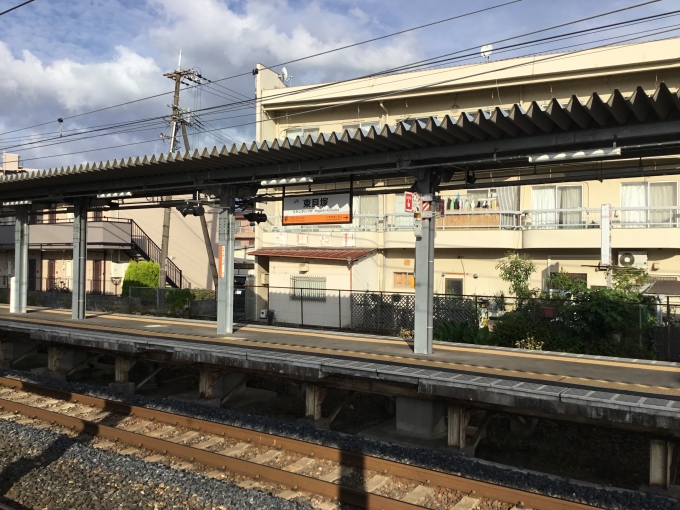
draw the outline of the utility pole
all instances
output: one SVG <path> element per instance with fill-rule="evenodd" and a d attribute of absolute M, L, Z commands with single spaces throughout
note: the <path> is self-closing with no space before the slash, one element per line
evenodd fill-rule
<path fill-rule="evenodd" d="M 187 112 L 180 109 L 179 104 L 181 79 L 186 78 L 200 84 L 197 78 L 197 73 L 193 70 L 181 70 L 181 52 L 180 50 L 178 65 L 176 71 L 164 74 L 164 76 L 175 81 L 174 99 L 171 107 L 172 109 L 170 143 L 170 152 L 174 153 L 177 144 L 178 124 L 181 128 L 185 151 L 191 150 L 186 128 L 187 121 L 183 115 Z M 162 261 L 159 274 L 159 288 L 164 288 L 166 283 L 165 264 L 168 252 L 169 236 L 169 228 L 171 213 L 171 209 L 167 207 L 164 211 L 163 229 L 162 233 L 161 256 Z M 205 216 L 201 214 L 200 218 L 206 250 L 214 284 L 216 290 L 218 285 L 218 274 Z M 172 198 L 167 196 L 163 200 L 169 200 Z"/>

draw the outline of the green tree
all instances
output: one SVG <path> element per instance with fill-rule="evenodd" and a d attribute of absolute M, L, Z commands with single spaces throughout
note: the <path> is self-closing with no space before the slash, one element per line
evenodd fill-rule
<path fill-rule="evenodd" d="M 122 295 L 129 295 L 129 291 L 130 287 L 146 287 L 157 288 L 158 284 L 160 268 L 158 264 L 152 261 L 144 261 L 140 262 L 132 261 L 129 264 L 124 276 L 122 291 Z"/>
<path fill-rule="evenodd" d="M 642 285 L 649 281 L 649 276 L 645 269 L 628 266 L 613 266 L 610 268 L 611 274 L 612 288 L 627 293 L 638 293 Z"/>
<path fill-rule="evenodd" d="M 529 297 L 532 294 L 529 286 L 529 280 L 531 276 L 536 270 L 535 264 L 527 258 L 508 251 L 505 257 L 498 262 L 496 268 L 499 272 L 500 278 L 510 284 L 510 293 L 521 298 Z"/>

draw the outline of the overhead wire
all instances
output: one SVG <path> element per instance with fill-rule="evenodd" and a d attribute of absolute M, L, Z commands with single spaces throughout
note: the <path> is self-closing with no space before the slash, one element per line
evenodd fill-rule
<path fill-rule="evenodd" d="M 530 65 L 550 60 L 556 60 L 564 58 L 573 58 L 575 54 L 589 51 L 598 50 L 597 52 L 612 50 L 616 45 L 606 45 L 589 48 L 573 52 L 550 55 L 540 59 L 508 66 L 461 77 L 441 81 L 397 90 L 366 98 L 344 103 L 344 105 L 353 104 L 359 104 L 368 101 L 380 99 L 394 95 L 405 93 L 428 88 L 434 86 L 489 74 Z M 49 157 L 62 156 L 77 154 L 122 147 L 126 145 L 115 146 L 76 152 L 65 154 L 57 154 L 50 156 L 23 159 L 23 161 L 45 159 Z M 329 105 L 289 115 L 300 115 L 336 107 L 338 105 Z M 215 129 L 218 130 L 230 129 L 255 124 L 252 122 Z M 680 24 L 671 29 L 666 30 L 662 30 L 650 35 L 657 35 L 673 31 L 680 30 Z M 157 139 L 131 143 L 127 145 L 135 145 L 157 141 Z M 640 38 L 640 36 L 630 38 L 625 42 L 629 42 Z M 266 119 L 269 121 L 274 119 Z"/>
<path fill-rule="evenodd" d="M 558 40 L 576 37 L 580 34 L 589 32 L 610 30 L 619 27 L 624 23 L 631 24 L 639 24 L 660 17 L 671 17 L 679 14 L 680 10 L 662 13 L 662 14 L 615 23 L 598 28 L 590 28 L 564 34 L 560 34 L 542 39 L 521 43 L 529 46 L 533 46 L 544 43 L 550 40 Z M 230 112 L 241 110 L 248 106 L 247 104 L 255 100 L 249 100 L 227 105 L 221 105 L 221 108 L 210 107 L 210 108 L 195 110 L 193 113 L 194 117 L 206 117 L 209 115 L 215 115 L 219 113 Z M 53 145 L 66 142 L 75 141 L 107 135 L 104 134 L 61 141 L 65 137 L 59 136 L 55 136 L 49 139 L 40 141 L 30 142 L 20 145 L 5 147 L 5 149 L 31 145 L 28 150 L 41 147 Z M 296 94 L 305 93 L 323 88 L 353 81 L 358 81 L 363 78 L 345 80 L 322 85 L 291 92 L 290 94 Z M 113 132 L 112 134 L 118 134 L 126 132 L 143 131 L 151 129 L 147 125 L 140 128 Z M 506 47 L 497 48 L 497 53 L 510 51 L 518 46 L 517 43 Z M 250 115 L 240 115 L 217 119 L 210 119 L 214 121 L 229 119 L 234 119 Z M 465 58 L 478 57 L 477 53 L 458 56 L 461 59 Z M 629 34 L 626 34 L 596 41 L 597 42 L 625 37 Z M 283 93 L 278 95 L 270 96 L 266 99 L 268 100 L 282 96 L 290 95 Z M 49 144 L 42 143 L 49 140 L 61 140 L 58 142 Z M 122 126 L 134 124 L 137 121 L 132 121 L 129 123 L 123 123 Z M 563 49 L 582 45 L 579 44 L 560 48 L 558 49 Z M 226 126 L 218 129 L 229 129 L 233 126 Z M 651 29 L 643 32 L 650 32 L 657 29 Z M 107 128 L 92 130 L 95 131 L 105 130 Z M 151 118 L 146 120 L 158 119 L 163 117 Z M 76 136 L 82 133 L 77 133 L 69 136 Z M 392 81 L 402 81 L 402 79 L 396 79 Z M 239 127 L 245 125 L 239 123 Z M 544 32 L 547 28 L 539 31 Z M 37 143 L 44 144 L 36 146 Z M 522 35 L 515 38 L 524 37 Z"/>
<path fill-rule="evenodd" d="M 586 17 L 537 30 L 516 36 L 493 42 L 490 44 L 496 44 L 502 42 L 520 38 L 537 33 L 542 33 L 553 29 L 562 27 L 624 11 L 657 2 L 658 0 L 651 0 L 649 1 Z M 405 66 L 385 70 L 377 73 L 373 73 L 360 77 L 318 85 L 314 87 L 296 91 L 284 92 L 267 98 L 268 100 L 287 95 L 302 93 L 307 93 L 311 90 L 335 86 L 352 81 L 356 81 L 386 74 L 397 72 Z M 259 99 L 255 98 L 224 105 L 207 108 L 204 110 L 215 110 L 228 111 L 237 106 L 252 103 L 257 103 Z M 636 23 L 645 20 L 649 20 L 669 15 L 669 13 L 663 13 L 633 20 L 629 20 L 604 26 L 606 27 L 621 26 L 630 23 Z M 599 29 L 599 27 L 595 27 L 557 36 L 553 36 L 545 39 L 564 37 L 573 34 L 590 32 Z M 473 47 L 467 49 L 443 55 L 444 56 L 454 55 L 462 52 L 469 51 L 477 47 Z M 441 58 L 442 56 L 427 59 L 419 62 L 421 63 Z M 419 29 L 430 25 L 422 25 L 406 31 Z M 449 21 L 455 18 L 448 18 L 445 20 L 440 20 L 440 22 Z M 517 43 L 514 48 L 528 43 L 524 43 Z M 4 148 L 4 149 L 21 147 L 19 145 Z M 508 4 L 501 4 L 495 7 L 503 6 Z M 337 48 L 338 51 L 346 47 Z M 210 81 L 214 83 L 222 80 Z M 671 13 L 680 12 L 680 11 L 671 11 Z M 465 16 L 471 14 L 469 13 L 458 17 Z M 24 144 L 25 145 L 31 145 L 34 143 Z M 364 44 L 362 42 L 354 45 Z M 365 42 L 370 42 L 374 40 L 369 40 Z M 406 64 L 412 66 L 416 64 Z M 480 11 L 489 10 L 489 8 Z M 475 10 L 473 13 L 479 12 Z M 312 58 L 311 56 L 304 58 Z M 212 94 L 218 95 L 213 92 Z"/>
<path fill-rule="evenodd" d="M 0 12 L 0 16 L 4 15 L 30 3 L 34 1 L 35 0 L 28 0 L 26 1 L 2 12 Z"/>
<path fill-rule="evenodd" d="M 523 0 L 512 0 L 503 3 L 444 19 L 374 38 L 310 55 L 293 60 L 271 66 L 269 68 L 278 67 L 291 63 L 313 58 L 349 48 L 358 46 L 379 40 L 388 38 L 408 32 L 417 30 L 438 24 L 473 15 L 514 4 Z M 169 91 L 97 109 L 90 111 L 63 117 L 62 120 L 67 120 L 120 107 L 163 96 L 173 94 L 175 91 Z M 5 132 L 0 134 L 0 136 L 11 133 L 43 126 L 53 123 L 55 120 L 50 121 Z M 252 71 L 246 72 L 211 81 L 214 84 L 234 78 L 251 75 Z M 660 1 L 661 0 L 651 0 L 637 6 L 639 6 Z"/>

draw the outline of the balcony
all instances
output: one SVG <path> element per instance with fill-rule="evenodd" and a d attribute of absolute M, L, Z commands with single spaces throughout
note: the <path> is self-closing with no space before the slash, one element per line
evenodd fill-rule
<path fill-rule="evenodd" d="M 456 248 L 543 249 L 600 249 L 600 208 L 564 209 L 511 211 L 498 210 L 447 211 L 444 217 L 436 219 L 437 236 L 436 248 Z M 385 248 L 412 248 L 414 219 L 411 213 L 390 213 L 381 215 L 355 215 L 351 224 L 331 225 L 281 226 L 281 216 L 270 216 L 267 223 L 262 225 L 265 232 L 265 244 L 275 244 L 274 237 L 277 233 L 338 233 L 354 232 L 357 246 L 371 246 L 380 245 Z M 663 235 L 663 229 L 679 227 L 680 207 L 673 207 L 612 208 L 612 246 L 616 248 L 640 249 L 657 248 L 680 249 L 680 235 Z"/>
<path fill-rule="evenodd" d="M 88 242 L 88 249 L 131 249 L 132 223 L 128 220 L 117 220 L 115 221 L 89 221 L 87 226 Z M 53 249 L 68 249 L 72 247 L 73 239 L 73 223 L 71 219 L 71 222 L 63 221 L 52 223 L 30 223 L 29 228 L 29 245 L 30 249 L 48 250 Z M 14 225 L 0 225 L 0 249 L 14 249 Z"/>

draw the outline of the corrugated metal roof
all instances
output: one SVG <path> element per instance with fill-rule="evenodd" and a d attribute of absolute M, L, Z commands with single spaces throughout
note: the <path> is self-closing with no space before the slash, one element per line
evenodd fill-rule
<path fill-rule="evenodd" d="M 461 113 L 458 117 L 447 115 L 441 119 L 431 117 L 426 120 L 412 120 L 384 126 L 379 132 L 372 128 L 320 134 L 316 137 L 297 138 L 292 142 L 286 139 L 208 149 L 132 158 L 43 170 L 23 175 L 5 175 L 0 178 L 0 193 L 33 188 L 37 186 L 66 185 L 73 183 L 97 182 L 105 190 L 106 179 L 140 178 L 200 171 L 242 169 L 268 165 L 289 166 L 297 162 L 323 160 L 342 157 L 475 143 L 489 140 L 512 139 L 552 133 L 579 131 L 594 128 L 675 120 L 680 118 L 680 89 L 674 93 L 662 82 L 650 97 L 640 85 L 628 99 L 617 90 L 605 101 L 596 93 L 592 94 L 585 103 L 574 95 L 567 104 L 561 104 L 555 99 L 543 106 L 533 101 L 526 109 L 516 104 L 508 110 L 497 107 L 492 110 Z"/>
<path fill-rule="evenodd" d="M 316 259 L 346 261 L 349 259 L 353 262 L 375 251 L 374 249 L 348 248 L 315 248 L 295 247 L 283 248 L 263 248 L 250 252 L 249 255 L 276 257 L 282 257 L 308 259 Z"/>

